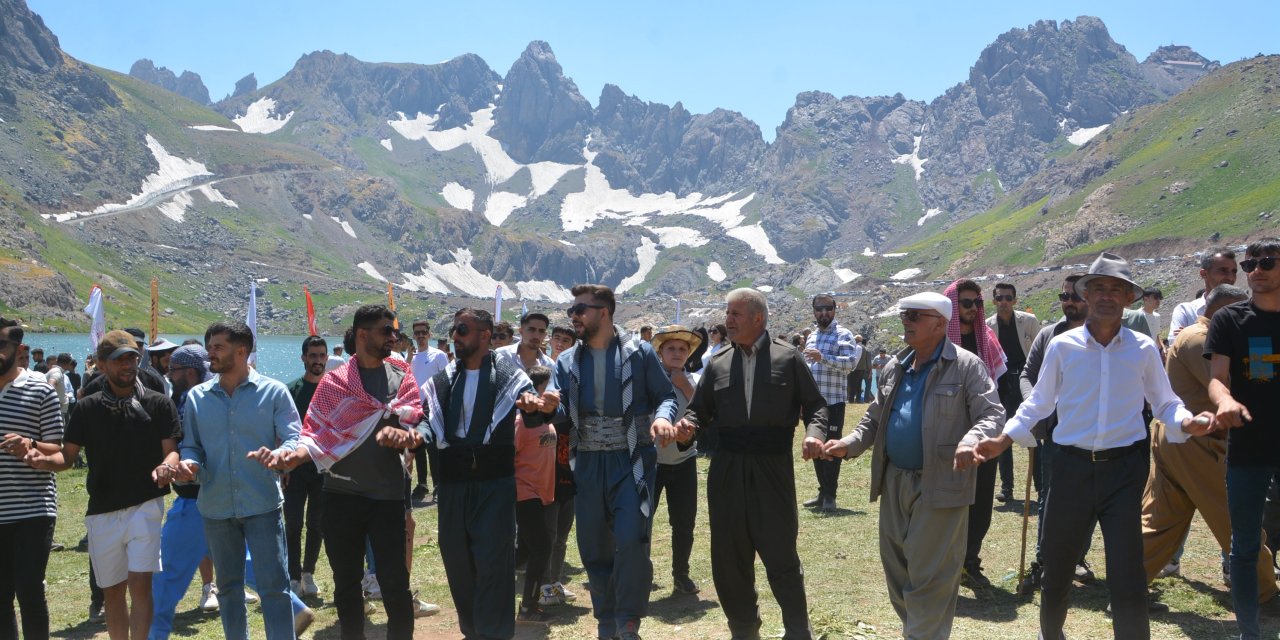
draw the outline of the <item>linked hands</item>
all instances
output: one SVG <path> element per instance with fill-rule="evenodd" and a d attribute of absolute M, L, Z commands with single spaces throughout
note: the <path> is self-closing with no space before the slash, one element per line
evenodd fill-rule
<path fill-rule="evenodd" d="M 527 414 L 534 413 L 551 414 L 558 408 L 560 401 L 559 391 L 549 390 L 539 394 L 524 391 L 516 401 L 517 408 Z"/>

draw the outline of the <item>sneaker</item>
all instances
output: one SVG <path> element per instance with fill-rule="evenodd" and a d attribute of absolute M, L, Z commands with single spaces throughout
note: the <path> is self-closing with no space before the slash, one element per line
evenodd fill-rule
<path fill-rule="evenodd" d="M 1001 503 L 1005 503 L 1009 502 L 1012 498 L 1012 491 L 1003 489 L 994 495 L 996 500 Z"/>
<path fill-rule="evenodd" d="M 1229 561 L 1224 560 L 1221 565 L 1223 580 L 1224 585 L 1229 589 L 1232 583 L 1231 578 Z"/>
<path fill-rule="evenodd" d="M 418 484 L 413 490 L 411 494 L 411 498 L 413 502 L 421 502 L 425 500 L 429 493 L 428 487 L 424 484 Z"/>
<path fill-rule="evenodd" d="M 300 636 L 315 620 L 315 614 L 313 610 L 309 608 L 305 608 L 294 615 L 295 636 Z"/>
<path fill-rule="evenodd" d="M 88 622 L 95 624 L 101 624 L 105 622 L 104 604 L 90 604 L 89 611 Z"/>
<path fill-rule="evenodd" d="M 1180 576 L 1180 563 L 1176 562 L 1170 562 L 1161 569 L 1157 575 L 1157 577 L 1161 577 Z"/>
<path fill-rule="evenodd" d="M 259 596 L 255 593 L 245 588 L 244 593 L 244 599 L 246 605 L 257 604 L 260 600 Z"/>
<path fill-rule="evenodd" d="M 626 625 L 624 629 L 620 630 L 617 635 L 618 640 L 642 640 L 641 636 L 638 633 L 638 621 L 629 621 Z"/>
<path fill-rule="evenodd" d="M 320 594 L 320 590 L 315 582 L 313 573 L 306 572 L 302 572 L 300 581 L 302 589 L 301 590 L 300 595 L 311 597 L 317 596 Z"/>
<path fill-rule="evenodd" d="M 517 617 L 517 622 L 531 622 L 536 623 L 545 622 L 548 617 L 544 611 L 540 607 L 536 606 L 530 607 L 520 606 Z"/>
<path fill-rule="evenodd" d="M 553 584 L 541 585 L 540 592 L 540 597 L 537 605 L 542 607 L 562 605 L 566 603 L 556 592 Z"/>
<path fill-rule="evenodd" d="M 212 583 L 202 585 L 202 594 L 199 603 L 200 610 L 207 613 L 219 611 L 219 602 L 217 596 L 217 591 L 216 586 Z"/>
<path fill-rule="evenodd" d="M 972 589 L 987 588 L 991 588 L 992 584 L 988 578 L 984 575 L 980 567 L 971 567 L 962 569 L 961 583 Z"/>
<path fill-rule="evenodd" d="M 802 503 L 802 506 L 806 508 L 816 508 L 821 504 L 823 496 L 819 495 L 815 497 Z"/>
<path fill-rule="evenodd" d="M 1074 572 L 1074 577 L 1075 581 L 1085 584 L 1093 582 L 1095 579 L 1095 575 L 1085 560 L 1081 560 L 1077 565 Z"/>
<path fill-rule="evenodd" d="M 1020 595 L 1031 595 L 1040 588 L 1041 582 L 1041 572 L 1040 567 L 1037 563 L 1033 561 L 1027 572 L 1019 583 L 1017 593 Z"/>
<path fill-rule="evenodd" d="M 697 594 L 700 590 L 696 583 L 687 576 L 674 576 L 673 579 L 674 589 L 678 592 L 686 594 Z"/>
<path fill-rule="evenodd" d="M 374 600 L 381 600 L 381 594 L 380 587 L 376 575 L 372 573 L 367 573 L 362 581 L 362 590 L 366 598 Z"/>
<path fill-rule="evenodd" d="M 552 586 L 557 596 L 564 602 L 574 602 L 577 598 L 576 594 L 570 591 L 560 582 L 556 582 Z"/>
<path fill-rule="evenodd" d="M 300 580 L 294 580 L 290 579 L 290 590 L 292 593 L 300 598 L 304 596 L 302 584 L 301 584 Z"/>
<path fill-rule="evenodd" d="M 65 550 L 65 545 L 57 542 L 52 542 L 50 546 L 50 552 L 59 552 Z"/>
<path fill-rule="evenodd" d="M 371 600 L 365 597 L 364 602 L 364 612 L 366 616 L 372 615 L 378 611 L 378 606 Z"/>
<path fill-rule="evenodd" d="M 414 618 L 421 618 L 433 616 L 439 613 L 442 609 L 437 605 L 428 603 L 420 599 L 415 596 L 412 601 Z"/>

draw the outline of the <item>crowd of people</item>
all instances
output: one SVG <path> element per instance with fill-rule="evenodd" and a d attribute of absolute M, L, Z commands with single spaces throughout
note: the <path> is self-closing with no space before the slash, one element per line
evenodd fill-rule
<path fill-rule="evenodd" d="M 1193 515 L 1200 512 L 1219 547 L 1241 638 L 1259 638 L 1259 605 L 1275 596 L 1280 447 L 1275 402 L 1280 361 L 1280 240 L 1268 237 L 1248 245 L 1241 260 L 1226 247 L 1202 252 L 1203 291 L 1177 307 L 1162 335 L 1161 291 L 1140 286 L 1122 257 L 1103 252 L 1086 272 L 1066 275 L 1058 295 L 1062 319 L 1045 323 L 1020 308 L 1016 285 L 1000 281 L 988 292 L 970 278 L 897 300 L 904 347 L 893 355 L 839 324 L 833 295 L 812 297 L 813 326 L 790 337 L 770 334 L 768 299 L 750 287 L 729 291 L 720 325 L 645 327 L 633 334 L 617 323 L 615 293 L 603 284 L 577 285 L 563 326 L 534 311 L 512 326 L 477 308 L 459 308 L 435 348 L 428 320 L 405 321 L 383 304 L 358 308 L 340 346 L 311 335 L 301 342 L 302 376 L 285 385 L 250 366 L 256 337 L 242 322 L 216 322 L 200 341 L 151 343 L 137 329 L 107 331 L 79 375 L 74 357 L 28 347 L 19 321 L 0 319 L 0 637 L 18 637 L 17 597 L 23 637 L 50 636 L 44 581 L 58 511 L 55 473 L 85 463 L 91 620 L 104 620 L 111 639 L 170 637 L 175 609 L 199 571 L 201 609 L 219 612 L 226 638 L 249 638 L 247 603 L 258 602 L 267 638 L 295 638 L 316 619 L 306 600 L 322 592 L 314 577 L 323 548 L 342 639 L 364 638 L 366 616 L 383 603 L 387 639 L 413 638 L 414 619 L 441 611 L 411 591 L 416 507 L 435 505 L 439 554 L 464 638 L 512 638 L 518 621 L 545 622 L 550 608 L 577 600 L 565 583 L 565 555 L 573 531 L 599 639 L 639 639 L 654 582 L 651 541 L 655 511 L 666 494 L 673 591 L 693 597 L 701 589 L 690 568 L 700 491 L 698 457 L 709 457 L 705 475 L 712 583 L 732 638 L 760 638 L 762 624 L 754 562 L 762 561 L 788 639 L 813 639 L 799 547 L 799 507 L 835 511 L 842 460 L 871 451 L 870 498 L 879 502 L 878 539 L 886 590 L 907 638 L 948 638 L 961 585 L 990 590 L 981 557 L 995 503 L 1014 499 L 1014 443 L 1026 448 L 1037 509 L 1033 559 L 1018 591 L 1040 591 L 1040 637 L 1062 638 L 1073 583 L 1095 579 L 1085 558 L 1096 527 L 1102 529 L 1114 632 L 1119 639 L 1150 637 L 1150 613 L 1168 608 L 1147 594 L 1154 578 L 1177 574 Z M 801 456 L 813 462 L 818 495 L 799 503 L 793 462 L 796 425 L 802 428 Z M 846 429 L 847 404 L 870 403 L 858 423 Z M 1235 286 L 1238 265 L 1249 287 Z"/>

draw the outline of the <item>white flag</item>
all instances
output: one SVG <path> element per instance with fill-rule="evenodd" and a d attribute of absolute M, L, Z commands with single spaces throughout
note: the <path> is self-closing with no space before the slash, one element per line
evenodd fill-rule
<path fill-rule="evenodd" d="M 676 298 L 675 324 L 681 324 L 681 300 L 678 298 Z"/>
<path fill-rule="evenodd" d="M 246 324 L 250 329 L 254 339 L 254 349 L 249 355 L 248 363 L 252 367 L 256 367 L 257 334 L 256 307 L 256 283 L 251 281 L 250 295 L 249 300 L 246 320 Z"/>
<path fill-rule="evenodd" d="M 102 290 L 95 284 L 91 290 L 90 298 L 88 304 L 83 310 L 91 319 L 90 335 L 91 345 L 90 350 L 95 351 L 106 332 L 105 327 L 105 315 Z"/>
<path fill-rule="evenodd" d="M 500 282 L 496 287 L 494 321 L 495 323 L 501 321 L 503 300 L 503 286 Z"/>
<path fill-rule="evenodd" d="M 521 320 L 528 314 L 527 305 L 526 301 L 522 297 L 521 302 Z"/>

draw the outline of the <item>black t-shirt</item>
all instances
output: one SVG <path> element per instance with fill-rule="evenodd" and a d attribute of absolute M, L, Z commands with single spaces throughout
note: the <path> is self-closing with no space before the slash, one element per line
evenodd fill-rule
<path fill-rule="evenodd" d="M 1259 466 L 1280 464 L 1280 391 L 1280 331 L 1280 312 L 1261 311 L 1250 300 L 1221 308 L 1212 318 L 1204 349 L 1206 359 L 1216 354 L 1230 358 L 1230 390 L 1233 398 L 1247 407 L 1252 417 L 1244 426 L 1229 430 L 1228 466 Z"/>
<path fill-rule="evenodd" d="M 137 377 L 147 389 L 164 394 L 166 390 L 163 378 L 158 371 L 148 368 L 138 368 Z M 100 372 L 95 372 L 85 383 L 82 393 L 84 397 L 103 391 L 106 387 L 106 377 Z"/>
<path fill-rule="evenodd" d="M 1006 324 L 997 317 L 998 339 L 1006 357 L 1008 371 L 1015 374 L 1020 372 L 1026 361 L 1026 356 L 1021 345 L 1019 334 L 1015 318 L 1011 318 L 1010 322 Z"/>
<path fill-rule="evenodd" d="M 299 378 L 289 383 L 288 388 L 298 410 L 300 418 L 304 421 L 311 401 L 318 386 L 317 383 L 308 382 L 303 378 Z"/>
<path fill-rule="evenodd" d="M 325 491 L 359 496 L 379 500 L 403 500 L 406 472 L 400 458 L 400 450 L 383 446 L 377 443 L 375 434 L 385 426 L 401 426 L 395 413 L 381 420 L 366 439 L 345 457 L 331 467 L 325 481 Z M 363 389 L 372 396 L 388 402 L 395 398 L 405 374 L 388 363 L 381 368 L 369 369 L 359 368 Z"/>
<path fill-rule="evenodd" d="M 164 461 L 162 440 L 169 438 L 180 440 L 183 434 L 173 402 L 162 393 L 146 390 L 139 401 L 148 418 L 144 420 L 130 412 L 113 412 L 103 402 L 101 393 L 90 394 L 73 406 L 63 441 L 83 447 L 89 453 L 89 468 L 86 486 L 89 495 L 87 515 L 106 513 L 134 506 L 169 493 L 168 487 L 157 487 L 151 476 L 153 470 Z"/>
<path fill-rule="evenodd" d="M 973 354 L 977 354 L 976 332 L 975 332 L 961 335 L 961 347 Z"/>

